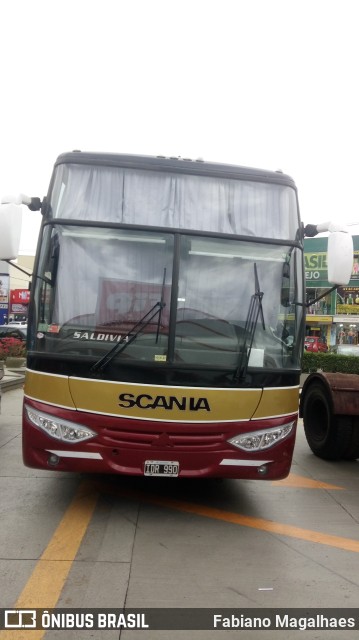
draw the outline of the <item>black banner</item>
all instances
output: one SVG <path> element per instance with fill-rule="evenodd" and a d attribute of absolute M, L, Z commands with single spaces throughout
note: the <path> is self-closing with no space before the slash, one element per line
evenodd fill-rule
<path fill-rule="evenodd" d="M 297 630 L 359 630 L 359 608 L 339 609 L 288 609 L 282 608 L 278 609 L 192 608 L 95 609 L 14 609 L 0 609 L 0 629 L 57 630 L 132 630 L 228 630 L 276 630 L 280 631 Z"/>

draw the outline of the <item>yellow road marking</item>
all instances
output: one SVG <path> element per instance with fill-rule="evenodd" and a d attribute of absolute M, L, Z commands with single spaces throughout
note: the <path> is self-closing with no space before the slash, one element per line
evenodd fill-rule
<path fill-rule="evenodd" d="M 343 487 L 338 486 L 329 484 L 294 474 L 290 474 L 287 478 L 279 481 L 273 481 L 271 485 L 277 487 L 283 486 L 297 488 L 319 489 L 338 490 L 343 490 Z"/>
<path fill-rule="evenodd" d="M 260 518 L 256 518 L 188 502 L 156 496 L 145 492 L 113 488 L 102 484 L 100 489 L 99 485 L 95 485 L 99 491 L 115 494 L 128 498 L 150 503 L 158 506 L 227 522 L 276 534 L 303 540 L 344 550 L 359 553 L 359 540 L 356 540 L 315 531 Z"/>
<path fill-rule="evenodd" d="M 18 609 L 25 608 L 43 608 L 50 609 L 55 607 L 60 595 L 82 540 L 93 514 L 99 495 L 93 491 L 93 486 L 86 482 L 82 482 L 74 498 L 63 517 L 47 547 L 41 556 L 14 607 Z M 17 630 L 0 631 L 0 640 L 41 640 L 46 630 Z"/>

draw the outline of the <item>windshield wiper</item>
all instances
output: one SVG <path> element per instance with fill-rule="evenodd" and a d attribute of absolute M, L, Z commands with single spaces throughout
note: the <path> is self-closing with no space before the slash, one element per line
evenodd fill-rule
<path fill-rule="evenodd" d="M 156 343 L 158 343 L 160 324 L 163 308 L 167 305 L 164 301 L 164 295 L 166 272 L 166 267 L 164 273 L 160 300 L 155 303 L 152 307 L 138 322 L 134 324 L 124 337 L 110 349 L 110 351 L 99 359 L 90 369 L 90 373 L 102 372 L 109 363 L 119 354 L 125 350 L 150 323 L 158 315 L 158 320 L 156 334 Z"/>
<path fill-rule="evenodd" d="M 161 293 L 161 298 L 159 303 L 157 303 L 160 307 L 158 313 L 158 318 L 156 336 L 156 344 L 158 343 L 159 337 L 160 326 L 162 315 L 162 311 L 165 306 L 164 299 L 165 284 L 166 276 L 166 266 L 164 269 L 162 286 Z"/>
<path fill-rule="evenodd" d="M 234 375 L 234 381 L 238 382 L 240 378 L 245 378 L 247 371 L 251 352 L 255 333 L 259 315 L 261 316 L 263 330 L 265 330 L 264 314 L 263 311 L 262 301 L 264 293 L 260 289 L 257 267 L 256 263 L 254 263 L 255 292 L 251 297 L 244 329 L 244 340 L 238 364 L 238 366 Z"/>

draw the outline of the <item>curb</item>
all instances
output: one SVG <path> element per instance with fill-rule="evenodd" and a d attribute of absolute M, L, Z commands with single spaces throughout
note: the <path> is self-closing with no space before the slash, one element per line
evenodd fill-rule
<path fill-rule="evenodd" d="M 23 387 L 25 379 L 25 369 L 5 369 L 3 378 L 0 381 L 0 392 L 5 392 L 17 388 Z"/>

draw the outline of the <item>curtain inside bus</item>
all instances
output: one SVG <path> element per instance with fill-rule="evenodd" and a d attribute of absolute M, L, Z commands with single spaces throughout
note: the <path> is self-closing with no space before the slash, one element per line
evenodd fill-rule
<path fill-rule="evenodd" d="M 155 226 L 290 240 L 296 240 L 299 222 L 295 189 L 278 184 L 237 180 L 213 177 L 106 167 L 96 167 L 72 164 L 57 166 L 50 204 L 52 213 L 55 218 Z"/>

